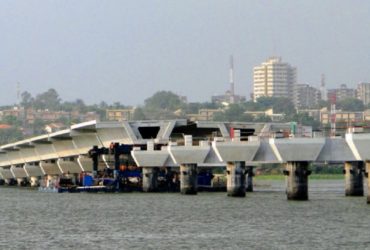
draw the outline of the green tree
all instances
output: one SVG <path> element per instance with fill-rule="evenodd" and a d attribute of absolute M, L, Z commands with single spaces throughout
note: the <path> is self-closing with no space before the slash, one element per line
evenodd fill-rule
<path fill-rule="evenodd" d="M 184 108 L 186 113 L 189 114 L 196 114 L 198 113 L 200 109 L 218 109 L 220 106 L 220 104 L 207 102 L 203 103 L 195 102 L 197 103 L 188 103 Z"/>
<path fill-rule="evenodd" d="M 291 121 L 294 121 L 300 124 L 308 126 L 312 126 L 312 127 L 314 130 L 319 129 L 321 125 L 319 121 L 316 120 L 307 113 L 297 113 L 299 114 L 295 114 L 292 118 Z"/>
<path fill-rule="evenodd" d="M 151 97 L 146 99 L 145 102 L 145 109 L 150 110 L 161 110 L 159 109 L 174 111 L 184 106 L 184 104 L 181 100 L 179 96 L 169 91 L 160 91 L 156 93 Z"/>
<path fill-rule="evenodd" d="M 236 104 L 232 104 L 223 112 L 219 112 L 215 113 L 214 118 L 215 121 L 228 121 L 232 122 L 233 121 L 237 121 L 244 122 L 253 121 L 253 117 L 244 113 L 245 111 L 241 105 Z"/>
<path fill-rule="evenodd" d="M 144 112 L 142 108 L 138 107 L 139 108 L 136 108 L 133 114 L 133 120 L 146 120 L 146 118 Z"/>
<path fill-rule="evenodd" d="M 259 115 L 252 120 L 255 122 L 270 122 L 272 121 L 270 117 L 265 115 Z"/>
<path fill-rule="evenodd" d="M 60 108 L 60 104 L 61 100 L 56 90 L 51 88 L 47 91 L 43 93 L 37 95 L 34 102 L 34 106 L 36 109 L 40 109 L 59 110 Z"/>
<path fill-rule="evenodd" d="M 34 98 L 32 96 L 29 92 L 25 91 L 26 92 L 22 92 L 21 97 L 21 104 L 20 102 L 21 106 L 22 106 L 26 108 L 32 107 L 34 102 Z"/>
<path fill-rule="evenodd" d="M 274 113 L 283 113 L 287 115 L 294 115 L 296 111 L 295 110 L 294 104 L 292 102 L 289 98 L 281 97 L 261 97 L 257 99 L 257 106 L 254 107 L 258 109 L 259 110 L 265 110 L 269 108 L 273 108 Z"/>
<path fill-rule="evenodd" d="M 338 102 L 336 106 L 337 106 L 338 109 L 342 109 L 344 111 L 363 111 L 364 109 L 364 105 L 362 101 L 358 99 L 354 98 L 348 98 Z"/>
<path fill-rule="evenodd" d="M 33 131 L 34 135 L 38 135 L 46 133 L 45 132 L 44 127 L 45 129 L 46 122 L 43 120 L 39 118 L 37 118 L 34 120 L 33 127 Z"/>
<path fill-rule="evenodd" d="M 2 122 L 6 124 L 11 125 L 17 127 L 21 126 L 22 124 L 22 122 L 17 119 L 17 117 L 10 115 L 8 116 L 6 116 L 2 118 Z"/>
<path fill-rule="evenodd" d="M 0 145 L 10 143 L 23 139 L 23 135 L 20 129 L 19 129 L 15 127 L 11 127 L 13 128 L 5 129 L 0 129 Z"/>

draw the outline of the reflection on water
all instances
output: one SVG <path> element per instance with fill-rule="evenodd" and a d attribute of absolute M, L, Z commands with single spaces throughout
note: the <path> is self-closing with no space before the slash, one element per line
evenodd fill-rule
<path fill-rule="evenodd" d="M 160 249 L 164 248 L 171 249 L 370 249 L 370 205 L 366 205 L 366 197 L 344 197 L 344 181 L 332 180 L 310 180 L 309 202 L 286 201 L 284 183 L 280 181 L 257 181 L 254 193 L 248 193 L 246 198 L 228 198 L 225 193 L 200 193 L 196 196 L 185 196 L 178 194 L 152 194 L 136 193 L 114 194 L 64 194 L 42 193 L 32 190 L 0 187 L 1 210 L 0 225 L 0 249 Z"/>

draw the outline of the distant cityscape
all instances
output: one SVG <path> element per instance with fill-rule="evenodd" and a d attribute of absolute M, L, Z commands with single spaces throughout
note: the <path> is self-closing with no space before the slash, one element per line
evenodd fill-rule
<path fill-rule="evenodd" d="M 297 69 L 288 63 L 283 61 L 281 57 L 272 57 L 253 68 L 253 92 L 249 98 L 235 93 L 233 56 L 230 56 L 230 74 L 229 78 L 230 88 L 224 94 L 212 96 L 210 102 L 200 103 L 188 103 L 187 97 L 177 95 L 169 91 L 159 91 L 149 98 L 145 100 L 144 105 L 136 107 L 127 106 L 118 102 L 111 104 L 103 103 L 92 105 L 86 105 L 81 99 L 74 102 L 62 102 L 56 90 L 50 89 L 34 97 L 26 91 L 19 94 L 19 101 L 16 105 L 0 107 L 0 143 L 3 144 L 27 137 L 45 133 L 49 133 L 64 129 L 73 124 L 90 120 L 105 121 L 118 121 L 164 119 L 187 119 L 191 121 L 219 121 L 280 122 L 295 122 L 301 125 L 309 125 L 314 129 L 328 132 L 334 123 L 338 133 L 344 132 L 347 128 L 356 126 L 366 128 L 370 119 L 370 83 L 360 82 L 356 88 L 350 88 L 345 84 L 341 84 L 338 88 L 326 89 L 325 74 L 321 75 L 321 82 L 314 86 L 309 84 L 297 82 Z"/>

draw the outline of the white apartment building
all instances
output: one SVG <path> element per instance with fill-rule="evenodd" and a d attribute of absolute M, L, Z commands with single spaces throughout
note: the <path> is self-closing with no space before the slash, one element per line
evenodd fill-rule
<path fill-rule="evenodd" d="M 357 85 L 357 98 L 362 101 L 364 105 L 368 105 L 370 102 L 370 83 L 369 83 L 362 82 Z"/>
<path fill-rule="evenodd" d="M 287 63 L 281 61 L 281 57 L 271 57 L 265 62 L 264 62 L 259 66 L 254 67 L 253 82 L 253 98 L 255 102 L 261 96 L 276 97 L 285 97 L 289 98 L 293 100 L 293 95 L 294 87 L 296 83 L 297 79 L 296 68 Z"/>

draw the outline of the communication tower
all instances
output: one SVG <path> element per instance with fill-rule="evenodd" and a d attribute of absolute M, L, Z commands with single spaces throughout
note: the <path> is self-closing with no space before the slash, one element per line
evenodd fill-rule
<path fill-rule="evenodd" d="M 321 84 L 320 89 L 321 95 L 321 99 L 325 101 L 327 100 L 326 92 L 325 81 L 325 76 L 323 73 L 321 76 Z"/>
<path fill-rule="evenodd" d="M 233 98 L 235 94 L 234 83 L 234 68 L 233 57 L 231 54 L 230 59 L 230 93 Z"/>
<path fill-rule="evenodd" d="M 20 84 L 18 81 L 16 87 L 16 93 L 17 103 L 20 107 Z"/>
<path fill-rule="evenodd" d="M 334 93 L 333 92 L 330 96 L 330 115 L 331 133 L 330 133 L 332 137 L 335 137 L 336 133 L 336 94 Z"/>

